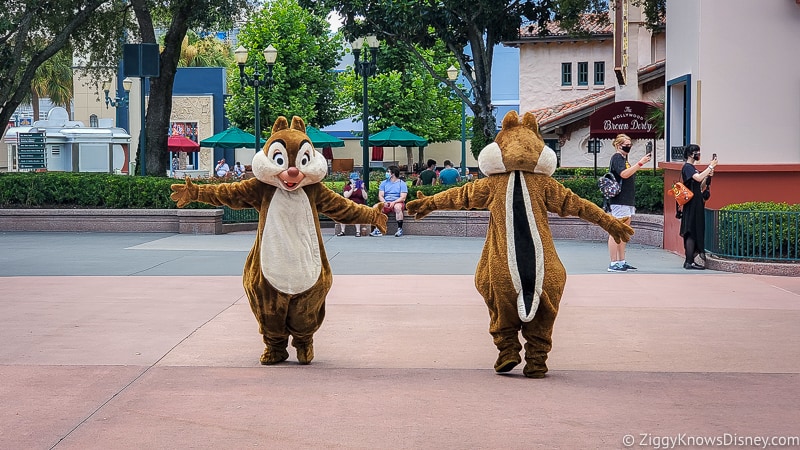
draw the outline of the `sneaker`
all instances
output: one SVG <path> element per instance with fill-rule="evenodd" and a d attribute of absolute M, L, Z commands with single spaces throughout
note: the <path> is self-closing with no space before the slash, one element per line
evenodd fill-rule
<path fill-rule="evenodd" d="M 376 227 L 370 234 L 370 236 L 377 237 L 383 236 L 383 235 Z"/>
<path fill-rule="evenodd" d="M 631 266 L 626 262 L 622 265 L 626 270 L 630 270 L 633 271 L 638 270 L 637 267 Z"/>
<path fill-rule="evenodd" d="M 615 264 L 610 264 L 608 268 L 608 272 L 626 272 L 627 270 L 624 265 L 617 263 L 613 263 Z"/>
<path fill-rule="evenodd" d="M 395 234 L 394 236 L 396 237 L 400 237 L 404 235 L 403 234 L 402 228 L 399 228 Z"/>

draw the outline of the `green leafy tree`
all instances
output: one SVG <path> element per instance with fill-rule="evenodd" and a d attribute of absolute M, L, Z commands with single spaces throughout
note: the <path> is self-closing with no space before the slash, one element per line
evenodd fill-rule
<path fill-rule="evenodd" d="M 395 46 L 404 46 L 413 53 L 417 47 L 430 48 L 440 39 L 458 62 L 469 88 L 473 93 L 473 98 L 458 94 L 474 113 L 472 151 L 475 156 L 488 143 L 492 141 L 496 132 L 496 121 L 492 104 L 491 75 L 495 46 L 504 41 L 517 39 L 524 19 L 537 24 L 544 31 L 548 22 L 559 21 L 567 28 L 580 28 L 580 15 L 587 12 L 607 12 L 608 5 L 605 0 L 445 0 L 421 2 L 414 0 L 300 0 L 301 5 L 322 13 L 335 10 L 344 20 L 344 31 L 347 36 L 361 36 L 373 34 Z M 645 10 L 656 14 L 665 0 L 640 0 L 639 3 L 654 4 L 653 8 L 646 6 Z M 442 82 L 453 84 L 442 75 L 427 67 L 432 76 Z"/>
<path fill-rule="evenodd" d="M 102 51 L 102 43 L 113 42 L 119 38 L 123 28 L 126 6 L 122 0 L 5 0 L 0 10 L 0 123 L 6 123 L 20 104 L 30 95 L 33 81 L 39 68 L 62 49 L 71 44 L 77 54 L 90 53 L 94 47 L 98 53 Z"/>
<path fill-rule="evenodd" d="M 168 153 L 163 150 L 167 148 L 168 131 L 172 108 L 172 92 L 174 81 L 181 55 L 181 47 L 189 29 L 232 29 L 232 18 L 239 16 L 248 6 L 247 0 L 130 0 L 139 28 L 142 43 L 157 43 L 155 27 L 165 30 L 162 49 L 159 60 L 160 64 L 159 77 L 151 78 L 148 104 L 145 122 L 146 134 L 146 146 L 145 171 L 148 175 L 165 176 L 169 161 Z M 143 163 L 137 159 L 137 164 Z"/>
<path fill-rule="evenodd" d="M 299 6 L 295 0 L 275 0 L 267 3 L 263 10 L 253 15 L 240 31 L 238 38 L 241 45 L 250 50 L 245 71 L 251 78 L 256 64 L 262 78 L 268 72 L 262 51 L 271 45 L 279 51 L 273 70 L 274 83 L 272 88 L 259 87 L 260 130 L 268 133 L 278 116 L 290 118 L 295 115 L 302 117 L 308 124 L 320 127 L 332 124 L 342 118 L 342 104 L 337 92 L 340 88 L 337 75 L 334 71 L 342 55 L 343 42 L 341 36 L 329 33 L 329 25 L 324 18 L 310 13 Z M 238 65 L 231 65 L 229 72 L 229 91 L 233 95 L 226 104 L 227 117 L 237 126 L 254 133 L 254 87 L 241 87 Z"/>
<path fill-rule="evenodd" d="M 418 54 L 423 57 L 426 64 L 432 67 L 435 72 L 444 74 L 454 60 L 446 51 L 442 45 L 436 46 L 429 50 L 419 49 L 416 54 L 409 53 L 404 47 L 393 47 L 384 45 L 379 47 L 378 62 L 378 73 L 368 81 L 369 128 L 371 134 L 393 125 L 395 125 L 427 139 L 430 143 L 450 141 L 460 136 L 460 114 L 461 102 L 451 87 L 432 77 L 424 65 L 414 57 Z M 363 80 L 356 77 L 354 70 L 349 70 L 342 74 L 343 92 L 349 105 L 345 113 L 351 117 L 361 117 L 363 101 Z M 409 167 L 413 162 L 413 154 L 412 147 L 406 147 Z"/>

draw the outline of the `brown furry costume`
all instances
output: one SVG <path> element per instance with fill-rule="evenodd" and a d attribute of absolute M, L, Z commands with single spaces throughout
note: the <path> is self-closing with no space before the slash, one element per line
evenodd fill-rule
<path fill-rule="evenodd" d="M 259 213 L 258 231 L 244 268 L 243 283 L 266 347 L 260 359 L 262 364 L 275 364 L 288 359 L 287 345 L 290 335 L 300 364 L 309 364 L 313 358 L 313 335 L 324 320 L 326 296 L 332 284 L 332 275 L 323 244 L 318 217 L 319 212 L 340 223 L 371 223 L 386 232 L 387 216 L 380 212 L 381 205 L 371 208 L 349 201 L 320 183 L 327 173 L 327 162 L 322 154 L 316 151 L 305 131 L 305 123 L 298 117 L 293 117 L 290 128 L 285 117 L 279 117 L 274 124 L 271 135 L 262 150 L 255 155 L 252 165 L 255 178 L 240 182 L 211 185 L 194 185 L 187 179 L 185 184 L 173 184 L 171 197 L 180 208 L 194 201 L 235 208 L 255 208 Z"/>
<path fill-rule="evenodd" d="M 427 197 L 418 193 L 419 199 L 407 203 L 407 210 L 418 220 L 436 209 L 489 209 L 490 217 L 485 245 L 475 275 L 476 288 L 484 298 L 490 314 L 490 333 L 500 354 L 493 368 L 499 373 L 509 371 L 521 362 L 519 330 L 525 340 L 525 376 L 541 379 L 547 371 L 546 360 L 552 345 L 551 334 L 566 281 L 566 272 L 556 252 L 547 218 L 548 211 L 564 216 L 576 216 L 601 226 L 617 240 L 629 240 L 633 230 L 629 226 L 607 214 L 594 204 L 578 196 L 551 177 L 556 167 L 556 154 L 545 146 L 534 115 L 526 112 L 521 123 L 516 112 L 511 110 L 505 117 L 495 141 L 482 150 L 478 159 L 480 169 L 488 177 Z"/>

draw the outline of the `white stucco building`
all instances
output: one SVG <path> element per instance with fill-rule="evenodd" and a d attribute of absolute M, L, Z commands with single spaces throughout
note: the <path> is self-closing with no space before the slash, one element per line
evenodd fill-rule
<path fill-rule="evenodd" d="M 626 84 L 619 85 L 614 70 L 614 12 L 610 14 L 611 23 L 605 23 L 592 16 L 585 16 L 583 26 L 589 33 L 584 36 L 570 35 L 556 25 L 552 25 L 547 36 L 540 36 L 536 26 L 525 26 L 521 31 L 519 40 L 504 43 L 520 48 L 520 112 L 534 112 L 539 120 L 541 131 L 550 147 L 557 151 L 561 167 L 591 167 L 594 163 L 595 154 L 589 151 L 589 117 L 595 110 L 618 101 L 631 101 L 656 102 L 662 99 L 664 91 L 664 72 L 666 53 L 666 38 L 663 30 L 654 34 L 644 26 L 644 20 L 639 8 L 629 5 L 627 17 L 628 66 Z M 605 141 L 597 156 L 600 165 L 606 165 L 613 151 L 609 141 Z M 646 141 L 634 142 L 632 156 L 638 158 L 645 152 Z M 664 161 L 663 140 L 656 144 L 656 158 Z"/>

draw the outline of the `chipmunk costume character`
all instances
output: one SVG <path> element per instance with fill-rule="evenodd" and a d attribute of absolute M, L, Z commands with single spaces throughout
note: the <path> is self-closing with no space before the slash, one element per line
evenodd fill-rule
<path fill-rule="evenodd" d="M 298 117 L 293 117 L 290 128 L 285 117 L 279 117 L 274 124 L 271 135 L 262 150 L 255 155 L 252 165 L 255 178 L 240 182 L 211 185 L 194 185 L 187 179 L 185 184 L 173 184 L 171 197 L 180 208 L 194 201 L 239 209 L 254 208 L 259 212 L 258 232 L 244 268 L 243 283 L 266 347 L 259 361 L 266 365 L 275 364 L 288 359 L 287 347 L 290 335 L 300 364 L 309 364 L 313 358 L 313 336 L 324 320 L 326 296 L 332 284 L 332 275 L 323 244 L 318 217 L 319 212 L 340 223 L 372 223 L 385 233 L 387 216 L 380 212 L 381 205 L 371 208 L 349 201 L 320 183 L 327 173 L 327 162 L 323 155 L 315 150 L 305 131 L 305 123 Z"/>
<path fill-rule="evenodd" d="M 599 225 L 617 240 L 629 240 L 634 229 L 609 215 L 592 203 L 578 196 L 551 177 L 556 167 L 556 154 L 545 146 L 534 115 L 527 112 L 520 123 L 517 112 L 511 111 L 505 117 L 495 142 L 482 149 L 478 159 L 480 169 L 488 177 L 427 197 L 418 193 L 419 199 L 407 203 L 409 213 L 420 219 L 436 209 L 489 209 L 490 217 L 485 245 L 475 275 L 475 286 L 485 300 L 490 314 L 490 333 L 500 354 L 493 367 L 497 373 L 508 372 L 521 362 L 519 330 L 525 340 L 525 377 L 542 378 L 547 371 L 546 360 L 552 345 L 551 337 L 554 323 L 566 281 L 566 272 L 556 252 L 548 222 L 547 211 L 564 216 L 576 216 Z"/>

